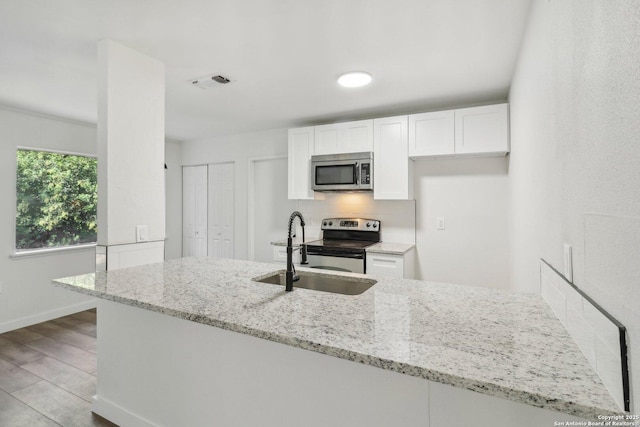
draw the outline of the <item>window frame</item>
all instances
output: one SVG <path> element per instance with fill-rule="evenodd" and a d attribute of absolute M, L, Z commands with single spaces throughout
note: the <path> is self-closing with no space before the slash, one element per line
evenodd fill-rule
<path fill-rule="evenodd" d="M 86 243 L 75 245 L 18 250 L 16 246 L 17 232 L 17 190 L 17 161 L 18 151 L 32 151 L 64 155 L 93 158 L 97 160 L 98 158 L 97 154 L 92 154 L 62 150 L 46 148 L 42 148 L 26 146 L 17 146 L 14 155 L 14 171 L 13 175 L 14 179 L 13 204 L 13 225 L 11 234 L 12 238 L 10 258 L 16 259 L 28 257 L 48 255 L 53 254 L 86 250 L 93 249 L 97 246 L 97 242 L 93 243 Z M 98 172 L 96 163 L 96 180 Z"/>

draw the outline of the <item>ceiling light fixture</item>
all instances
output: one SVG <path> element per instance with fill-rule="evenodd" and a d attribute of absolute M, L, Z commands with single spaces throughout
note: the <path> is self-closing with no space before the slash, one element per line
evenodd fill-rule
<path fill-rule="evenodd" d="M 368 84 L 372 81 L 372 77 L 369 73 L 365 72 L 349 72 L 342 75 L 338 78 L 338 82 L 341 86 L 349 88 L 360 87 L 364 86 Z"/>

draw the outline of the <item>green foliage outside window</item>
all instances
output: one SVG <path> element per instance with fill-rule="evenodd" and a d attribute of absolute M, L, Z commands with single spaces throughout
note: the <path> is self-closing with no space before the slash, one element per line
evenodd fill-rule
<path fill-rule="evenodd" d="M 17 195 L 16 218 L 16 249 L 20 250 L 66 246 L 97 242 L 97 159 L 89 157 L 28 150 L 17 150 Z"/>

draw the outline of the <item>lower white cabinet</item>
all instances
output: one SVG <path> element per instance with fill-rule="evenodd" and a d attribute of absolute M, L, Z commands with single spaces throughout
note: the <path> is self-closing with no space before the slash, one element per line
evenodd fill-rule
<path fill-rule="evenodd" d="M 273 245 L 273 261 L 286 264 L 287 258 L 287 246 Z M 293 260 L 294 264 L 299 264 L 301 261 L 301 257 L 300 250 L 294 250 L 297 248 L 294 248 L 293 256 Z"/>
<path fill-rule="evenodd" d="M 388 277 L 411 279 L 415 277 L 415 264 L 414 260 L 415 254 L 415 249 L 412 249 L 402 255 L 396 254 L 366 253 L 366 274 Z"/>

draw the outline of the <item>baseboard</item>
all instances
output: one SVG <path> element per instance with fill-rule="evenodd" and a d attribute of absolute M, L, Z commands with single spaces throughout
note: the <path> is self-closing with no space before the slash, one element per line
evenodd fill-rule
<path fill-rule="evenodd" d="M 0 333 L 2 333 L 29 326 L 79 312 L 96 307 L 96 299 L 91 299 L 91 300 L 57 309 L 44 312 L 29 316 L 6 322 L 0 324 Z"/>
<path fill-rule="evenodd" d="M 111 402 L 94 394 L 93 399 L 92 412 L 120 426 L 135 427 L 155 427 L 156 425 L 145 419 Z"/>

